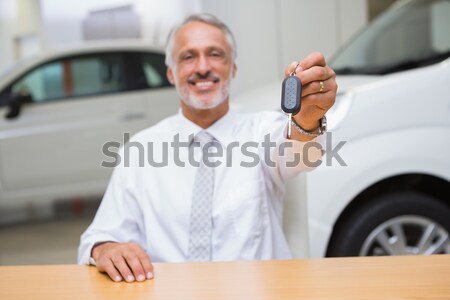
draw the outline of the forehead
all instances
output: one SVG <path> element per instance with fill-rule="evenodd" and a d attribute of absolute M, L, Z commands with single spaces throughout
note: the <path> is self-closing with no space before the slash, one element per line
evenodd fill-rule
<path fill-rule="evenodd" d="M 231 48 L 227 40 L 224 32 L 220 29 L 216 27 L 209 24 L 197 21 L 195 21 L 184 25 L 179 29 L 174 38 L 174 49 L 173 47 L 174 54 L 181 51 L 198 50 L 214 47 L 221 48 L 226 50 L 231 51 Z"/>

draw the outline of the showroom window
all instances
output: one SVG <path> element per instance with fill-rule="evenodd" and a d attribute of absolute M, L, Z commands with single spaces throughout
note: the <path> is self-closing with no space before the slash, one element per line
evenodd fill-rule
<path fill-rule="evenodd" d="M 17 94 L 24 92 L 30 95 L 33 102 L 42 102 L 58 100 L 71 97 L 94 95 L 116 92 L 125 90 L 124 69 L 123 63 L 120 55 L 116 54 L 104 54 L 95 56 L 86 56 L 70 58 L 48 63 L 37 68 L 32 71 L 13 84 L 12 89 L 13 94 Z"/>

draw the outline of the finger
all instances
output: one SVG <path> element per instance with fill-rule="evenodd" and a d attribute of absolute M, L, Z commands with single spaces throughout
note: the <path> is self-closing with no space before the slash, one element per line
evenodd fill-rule
<path fill-rule="evenodd" d="M 124 253 L 124 257 L 133 274 L 137 281 L 144 281 L 146 278 L 143 267 L 142 266 L 140 260 L 134 251 L 128 251 Z"/>
<path fill-rule="evenodd" d="M 149 255 L 144 251 L 142 251 L 142 253 L 138 255 L 143 268 L 147 279 L 150 279 L 154 277 L 153 265 L 152 264 Z"/>
<path fill-rule="evenodd" d="M 144 271 L 144 274 L 148 280 L 154 277 L 153 268 L 153 264 L 152 266 L 150 258 L 149 256 L 143 248 L 137 244 L 131 242 L 130 246 L 139 260 L 142 267 Z"/>
<path fill-rule="evenodd" d="M 121 278 L 120 274 L 115 267 L 113 263 L 110 259 L 105 259 L 101 264 L 97 264 L 97 267 L 100 272 L 106 272 L 111 279 L 116 282 L 118 282 L 122 281 L 122 276 Z"/>
<path fill-rule="evenodd" d="M 328 86 L 326 83 L 327 81 L 314 81 L 307 84 L 302 85 L 301 96 L 303 98 L 309 95 L 321 92 L 321 84 L 319 83 L 323 82 L 322 83 L 324 87 L 322 92 L 328 91 L 324 88 Z"/>
<path fill-rule="evenodd" d="M 284 68 L 284 77 L 286 77 L 290 75 L 290 74 L 296 69 L 294 68 L 298 66 L 298 61 L 294 61 L 290 63 L 286 68 L 285 70 Z"/>
<path fill-rule="evenodd" d="M 296 74 L 298 78 L 299 77 L 303 85 L 310 83 L 314 81 L 325 81 L 333 77 L 335 73 L 330 69 L 332 68 L 315 66 Z"/>
<path fill-rule="evenodd" d="M 115 266 L 120 273 L 122 277 L 123 278 L 128 282 L 132 282 L 136 279 L 135 278 L 132 273 L 124 258 L 121 256 L 116 256 L 112 258 L 112 260 Z"/>
<path fill-rule="evenodd" d="M 334 104 L 335 100 L 335 92 L 333 91 L 328 91 L 324 93 L 317 93 L 309 95 L 305 97 L 302 97 L 302 110 L 306 110 L 307 107 L 313 105 L 323 111 L 324 110 L 328 110 Z"/>
<path fill-rule="evenodd" d="M 322 54 L 318 52 L 313 52 L 300 61 L 299 64 L 302 68 L 303 70 L 307 70 L 314 66 L 319 66 L 324 67 L 326 66 L 326 62 L 324 57 L 323 54 Z"/>
<path fill-rule="evenodd" d="M 302 87 L 302 92 L 300 96 L 305 97 L 312 94 L 319 93 L 324 93 L 330 91 L 332 91 L 336 89 L 336 83 L 334 79 L 330 77 L 330 79 L 323 81 L 314 81 L 307 84 L 303 84 Z M 321 89 L 323 85 L 323 89 L 321 91 Z"/>

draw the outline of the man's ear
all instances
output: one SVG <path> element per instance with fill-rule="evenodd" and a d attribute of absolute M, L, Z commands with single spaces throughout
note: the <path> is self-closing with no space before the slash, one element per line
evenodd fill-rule
<path fill-rule="evenodd" d="M 169 82 L 173 85 L 175 84 L 174 78 L 173 71 L 171 67 L 168 67 L 166 73 L 167 77 Z"/>
<path fill-rule="evenodd" d="M 237 67 L 235 63 L 234 63 L 232 67 L 232 78 L 235 78 L 237 71 Z"/>

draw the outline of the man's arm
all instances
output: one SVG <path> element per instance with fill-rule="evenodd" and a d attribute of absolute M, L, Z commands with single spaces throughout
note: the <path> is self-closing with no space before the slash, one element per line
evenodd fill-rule
<path fill-rule="evenodd" d="M 292 62 L 285 70 L 285 76 L 289 76 L 293 71 L 299 77 L 302 83 L 302 90 L 301 109 L 299 113 L 293 117 L 295 121 L 303 130 L 313 132 L 319 128 L 321 119 L 334 103 L 336 97 L 337 85 L 335 79 L 335 73 L 326 63 L 322 54 L 318 53 L 312 53 L 300 62 Z M 290 140 L 286 139 L 287 131 L 286 122 L 286 118 L 277 119 L 270 125 L 272 136 L 283 137 L 278 141 L 278 146 L 272 151 L 271 156 L 273 161 L 277 162 L 276 167 L 269 167 L 268 169 L 272 177 L 277 184 L 283 185 L 286 180 L 295 176 L 301 172 L 312 170 L 320 164 L 324 151 L 325 140 L 324 136 L 315 137 L 303 134 L 292 128 Z M 279 131 L 284 129 L 284 133 Z"/>
<path fill-rule="evenodd" d="M 153 277 L 153 268 L 149 256 L 139 244 L 143 244 L 145 240 L 142 236 L 144 233 L 142 215 L 138 201 L 135 196 L 132 183 L 134 179 L 130 168 L 124 168 L 121 163 L 115 169 L 100 206 L 92 223 L 81 237 L 81 241 L 79 251 L 78 263 L 83 264 L 95 264 L 97 268 L 100 272 L 106 272 L 113 281 L 120 281 L 124 280 L 128 282 L 138 281 L 142 281 Z M 123 154 L 122 150 L 119 154 Z"/>

